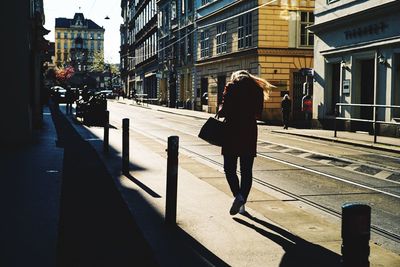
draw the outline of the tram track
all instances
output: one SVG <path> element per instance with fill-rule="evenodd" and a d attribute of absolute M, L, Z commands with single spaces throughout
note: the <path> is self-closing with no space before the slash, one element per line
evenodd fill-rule
<path fill-rule="evenodd" d="M 322 211 L 341 219 L 341 213 L 331 208 L 322 205 L 316 202 L 289 191 L 276 186 L 254 176 L 253 177 L 253 181 L 262 186 L 280 193 L 286 196 L 301 202 Z M 400 235 L 394 233 L 375 225 L 371 225 L 371 231 L 376 234 L 383 237 L 393 241 L 400 244 Z M 202 159 L 220 168 L 223 168 L 223 164 L 184 146 L 179 147 L 186 152 Z M 139 133 L 156 140 L 161 143 L 167 145 L 167 141 L 164 139 L 146 132 L 139 130 L 136 128 L 131 130 L 139 132 Z M 292 167 L 296 167 L 303 170 L 308 171 L 315 173 L 315 170 L 313 170 L 303 166 L 304 167 L 297 166 L 289 162 L 285 162 L 281 160 L 278 162 L 288 165 Z M 366 189 L 372 190 L 382 194 L 386 194 L 396 198 L 400 198 L 400 196 L 385 192 L 381 190 L 366 187 Z M 278 160 L 271 157 L 267 157 L 261 153 L 257 153 L 258 156 L 272 160 Z M 332 177 L 332 175 L 326 174 L 319 172 L 318 174 Z M 365 186 L 355 183 L 351 183 L 356 186 L 365 187 Z M 339 179 L 343 182 L 347 182 L 343 179 Z M 240 174 L 239 170 L 237 174 Z"/>
<path fill-rule="evenodd" d="M 262 186 L 280 193 L 288 197 L 308 205 L 333 216 L 341 220 L 341 212 L 323 205 L 317 202 L 304 197 L 299 194 L 294 193 L 274 185 L 254 176 L 253 177 L 253 181 Z M 314 174 L 320 175 L 356 186 L 381 194 L 400 199 L 400 196 L 389 192 L 350 181 L 340 177 L 335 177 L 333 175 L 319 171 L 287 161 L 269 156 L 259 152 L 257 155 L 268 160 L 274 161 L 305 171 L 311 172 Z M 400 235 L 392 232 L 372 223 L 370 231 L 382 237 L 400 244 Z M 224 167 L 221 163 L 209 157 L 203 155 L 185 146 L 180 146 L 180 149 L 185 151 L 185 152 L 203 160 L 219 168 Z M 157 141 L 165 145 L 167 144 L 167 140 L 158 136 L 145 131 L 136 127 L 131 127 L 132 130 Z M 164 124 L 163 127 L 166 127 L 171 130 L 173 130 Z M 183 134 L 193 135 L 189 133 L 185 133 Z"/>

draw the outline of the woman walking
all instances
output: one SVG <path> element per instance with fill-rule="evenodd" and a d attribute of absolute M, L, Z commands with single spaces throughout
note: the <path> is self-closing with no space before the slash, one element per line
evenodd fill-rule
<path fill-rule="evenodd" d="M 245 212 L 244 206 L 247 200 L 252 184 L 252 171 L 254 159 L 256 155 L 257 139 L 257 118 L 260 118 L 263 108 L 264 98 L 268 99 L 268 93 L 273 86 L 265 80 L 255 76 L 244 70 L 240 70 L 232 73 L 230 82 L 226 84 L 223 95 L 223 101 L 218 114 L 219 117 L 224 117 L 226 121 L 226 134 L 222 148 L 222 153 L 224 160 L 224 169 L 226 177 L 234 198 L 230 213 L 232 215 Z M 238 158 L 240 163 L 240 172 L 241 174 L 240 185 L 237 173 L 237 164 Z"/>

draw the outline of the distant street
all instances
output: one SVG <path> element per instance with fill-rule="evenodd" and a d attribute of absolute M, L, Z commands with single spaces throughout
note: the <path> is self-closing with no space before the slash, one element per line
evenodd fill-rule
<path fill-rule="evenodd" d="M 275 194 L 279 198 L 308 208 L 310 212 L 319 213 L 324 216 L 329 216 L 334 220 L 340 220 L 341 208 L 342 204 L 348 202 L 357 202 L 368 203 L 372 209 L 372 238 L 376 243 L 383 244 L 393 250 L 398 250 L 400 227 L 398 223 L 400 219 L 400 184 L 398 174 L 393 173 L 400 170 L 400 161 L 394 153 L 385 152 L 353 146 L 303 138 L 271 132 L 279 127 L 263 125 L 259 125 L 258 155 L 255 162 L 254 171 L 254 186 L 260 190 Z M 222 159 L 219 148 L 205 143 L 197 137 L 200 127 L 205 121 L 204 119 L 153 110 L 145 108 L 108 101 L 108 107 L 110 114 L 110 124 L 120 129 L 122 118 L 129 118 L 131 130 L 148 137 L 156 142 L 166 143 L 167 137 L 173 135 L 178 135 L 180 139 L 180 152 L 198 160 L 200 164 L 205 164 L 222 172 Z"/>

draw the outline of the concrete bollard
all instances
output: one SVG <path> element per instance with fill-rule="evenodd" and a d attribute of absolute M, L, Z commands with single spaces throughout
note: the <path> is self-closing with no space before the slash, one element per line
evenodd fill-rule
<path fill-rule="evenodd" d="M 342 254 L 343 267 L 369 267 L 369 258 L 370 250 L 369 243 L 370 237 L 371 209 L 369 205 L 357 203 L 347 203 L 342 206 L 342 244 L 341 248 Z"/>
<path fill-rule="evenodd" d="M 167 175 L 166 198 L 166 209 L 165 220 L 168 225 L 172 226 L 176 225 L 176 220 L 177 190 L 178 168 L 178 158 L 179 140 L 179 136 L 168 136 L 167 161 Z"/>
<path fill-rule="evenodd" d="M 124 118 L 122 122 L 123 133 L 122 134 L 122 173 L 124 174 L 128 174 L 129 172 L 129 127 L 129 120 L 128 118 Z"/>
<path fill-rule="evenodd" d="M 109 112 L 108 109 L 105 113 L 104 129 L 103 142 L 103 151 L 106 153 L 110 152 L 109 151 Z"/>

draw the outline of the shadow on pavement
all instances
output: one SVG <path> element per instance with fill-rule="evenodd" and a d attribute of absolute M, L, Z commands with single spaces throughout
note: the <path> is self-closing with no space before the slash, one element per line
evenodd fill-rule
<path fill-rule="evenodd" d="M 286 251 L 280 263 L 279 267 L 297 267 L 299 266 L 316 267 L 324 266 L 329 267 L 337 267 L 341 266 L 341 256 L 319 245 L 313 244 L 275 225 L 271 224 L 253 216 L 247 212 L 242 215 L 257 223 L 275 232 L 276 233 L 270 232 L 239 218 L 233 218 L 235 221 L 255 230 L 257 232 L 269 239 L 280 245 Z"/>
<path fill-rule="evenodd" d="M 148 266 L 157 266 L 150 249 L 119 193 L 110 175 L 96 152 L 89 143 L 83 140 L 57 108 L 53 108 L 52 112 L 59 139 L 64 148 L 64 154 L 60 212 L 57 266 L 131 266 L 135 265 Z"/>
<path fill-rule="evenodd" d="M 58 266 L 171 266 L 228 266 L 224 261 L 220 259 L 182 229 L 178 227 L 170 227 L 165 224 L 163 216 L 135 190 L 128 188 L 121 189 L 113 180 L 114 171 L 109 171 L 100 157 L 104 157 L 113 169 L 120 168 L 121 158 L 118 152 L 110 146 L 108 154 L 100 156 L 96 150 L 86 139 L 100 139 L 85 129 L 76 130 L 57 107 L 52 107 L 52 115 L 57 131 L 60 144 L 64 147 L 64 165 L 61 198 L 58 249 Z M 158 226 L 153 231 L 152 235 L 162 233 L 166 240 L 160 240 L 160 243 L 171 242 L 161 254 L 167 255 L 168 262 L 157 262 L 154 252 L 145 238 L 134 217 L 136 207 L 128 207 L 127 202 L 138 205 L 150 215 L 151 224 Z M 154 198 L 162 197 L 133 176 L 129 174 L 125 176 Z M 130 164 L 131 170 L 145 170 L 140 166 Z M 129 209 L 134 209 L 133 215 Z M 123 198 L 119 190 L 123 191 Z M 174 244 L 178 249 L 174 251 Z"/>

